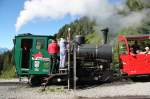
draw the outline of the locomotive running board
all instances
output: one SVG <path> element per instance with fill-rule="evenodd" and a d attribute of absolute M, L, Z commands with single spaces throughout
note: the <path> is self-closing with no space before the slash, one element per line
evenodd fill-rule
<path fill-rule="evenodd" d="M 49 74 L 49 76 L 56 76 L 67 75 L 67 73 L 61 73 L 63 74 L 58 73 L 56 74 Z"/>

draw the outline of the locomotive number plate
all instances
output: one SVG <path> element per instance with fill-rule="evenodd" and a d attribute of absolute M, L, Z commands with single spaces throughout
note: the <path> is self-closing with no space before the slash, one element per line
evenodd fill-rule
<path fill-rule="evenodd" d="M 38 68 L 40 63 L 39 61 L 35 61 L 34 64 L 35 67 Z"/>

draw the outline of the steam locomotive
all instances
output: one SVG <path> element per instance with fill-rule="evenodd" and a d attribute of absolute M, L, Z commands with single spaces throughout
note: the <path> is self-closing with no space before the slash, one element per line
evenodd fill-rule
<path fill-rule="evenodd" d="M 29 79 L 30 84 L 34 85 L 35 84 L 43 83 L 47 77 L 47 81 L 52 82 L 50 81 L 55 81 L 59 82 L 63 81 L 67 81 L 68 77 L 69 77 L 72 82 L 73 78 L 76 81 L 86 81 L 101 81 L 105 82 L 106 81 L 110 81 L 112 78 L 111 64 L 112 60 L 112 47 L 107 41 L 108 29 L 104 29 L 103 31 L 104 37 L 104 44 L 103 44 L 99 46 L 89 44 L 85 44 L 84 36 L 78 35 L 76 36 L 74 41 L 71 43 L 72 47 L 70 53 L 70 63 L 67 64 L 67 68 L 62 69 L 58 70 L 55 66 L 51 71 L 52 64 L 49 58 L 50 57 L 47 51 L 49 41 L 51 41 L 48 39 L 53 39 L 53 37 L 51 36 L 39 35 L 25 34 L 21 34 L 17 36 L 15 36 L 14 41 L 14 53 L 16 68 L 16 72 L 18 76 L 20 79 L 24 76 L 28 77 Z M 43 55 L 43 57 L 39 59 L 34 59 L 32 55 L 38 52 L 39 50 Z M 59 59 L 56 63 L 58 67 L 59 65 Z M 51 74 L 49 74 L 49 70 L 50 71 L 54 72 Z M 26 47 L 26 49 L 23 48 Z M 58 56 L 59 58 L 59 53 Z"/>
<path fill-rule="evenodd" d="M 103 81 L 103 82 L 112 80 L 111 61 L 112 63 L 112 47 L 111 45 L 107 43 L 107 36 L 108 30 L 104 30 L 104 32 L 103 32 L 105 40 L 104 39 L 104 44 L 99 46 L 90 44 L 85 44 L 84 39 L 84 37 L 80 35 L 76 36 L 75 43 L 76 43 L 76 47 L 74 47 L 75 53 L 76 51 L 76 56 L 77 72 L 77 76 L 81 81 L 85 80 L 90 79 L 90 81 L 94 80 L 99 81 Z"/>

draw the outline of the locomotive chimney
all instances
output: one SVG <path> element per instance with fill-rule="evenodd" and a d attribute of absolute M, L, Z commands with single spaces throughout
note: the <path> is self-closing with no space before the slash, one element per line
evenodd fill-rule
<path fill-rule="evenodd" d="M 109 29 L 110 28 L 106 28 L 101 30 L 103 33 L 103 43 L 106 44 L 107 44 L 108 35 Z"/>

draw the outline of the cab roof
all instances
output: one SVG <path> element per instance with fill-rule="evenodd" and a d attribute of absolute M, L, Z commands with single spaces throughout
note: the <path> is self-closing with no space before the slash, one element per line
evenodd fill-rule
<path fill-rule="evenodd" d="M 19 34 L 16 36 L 14 37 L 52 37 L 54 36 L 46 35 L 36 35 L 29 33 L 22 33 L 24 34 Z"/>
<path fill-rule="evenodd" d="M 130 35 L 124 36 L 126 35 L 120 35 L 118 36 L 118 40 L 121 41 L 124 39 L 131 40 L 137 40 L 150 39 L 150 34 L 148 35 L 149 34 L 145 34 L 143 35 Z"/>
<path fill-rule="evenodd" d="M 135 39 L 139 40 L 137 39 L 142 39 L 149 38 L 150 40 L 150 35 L 129 35 L 131 36 L 127 36 L 125 37 L 129 40 Z"/>

